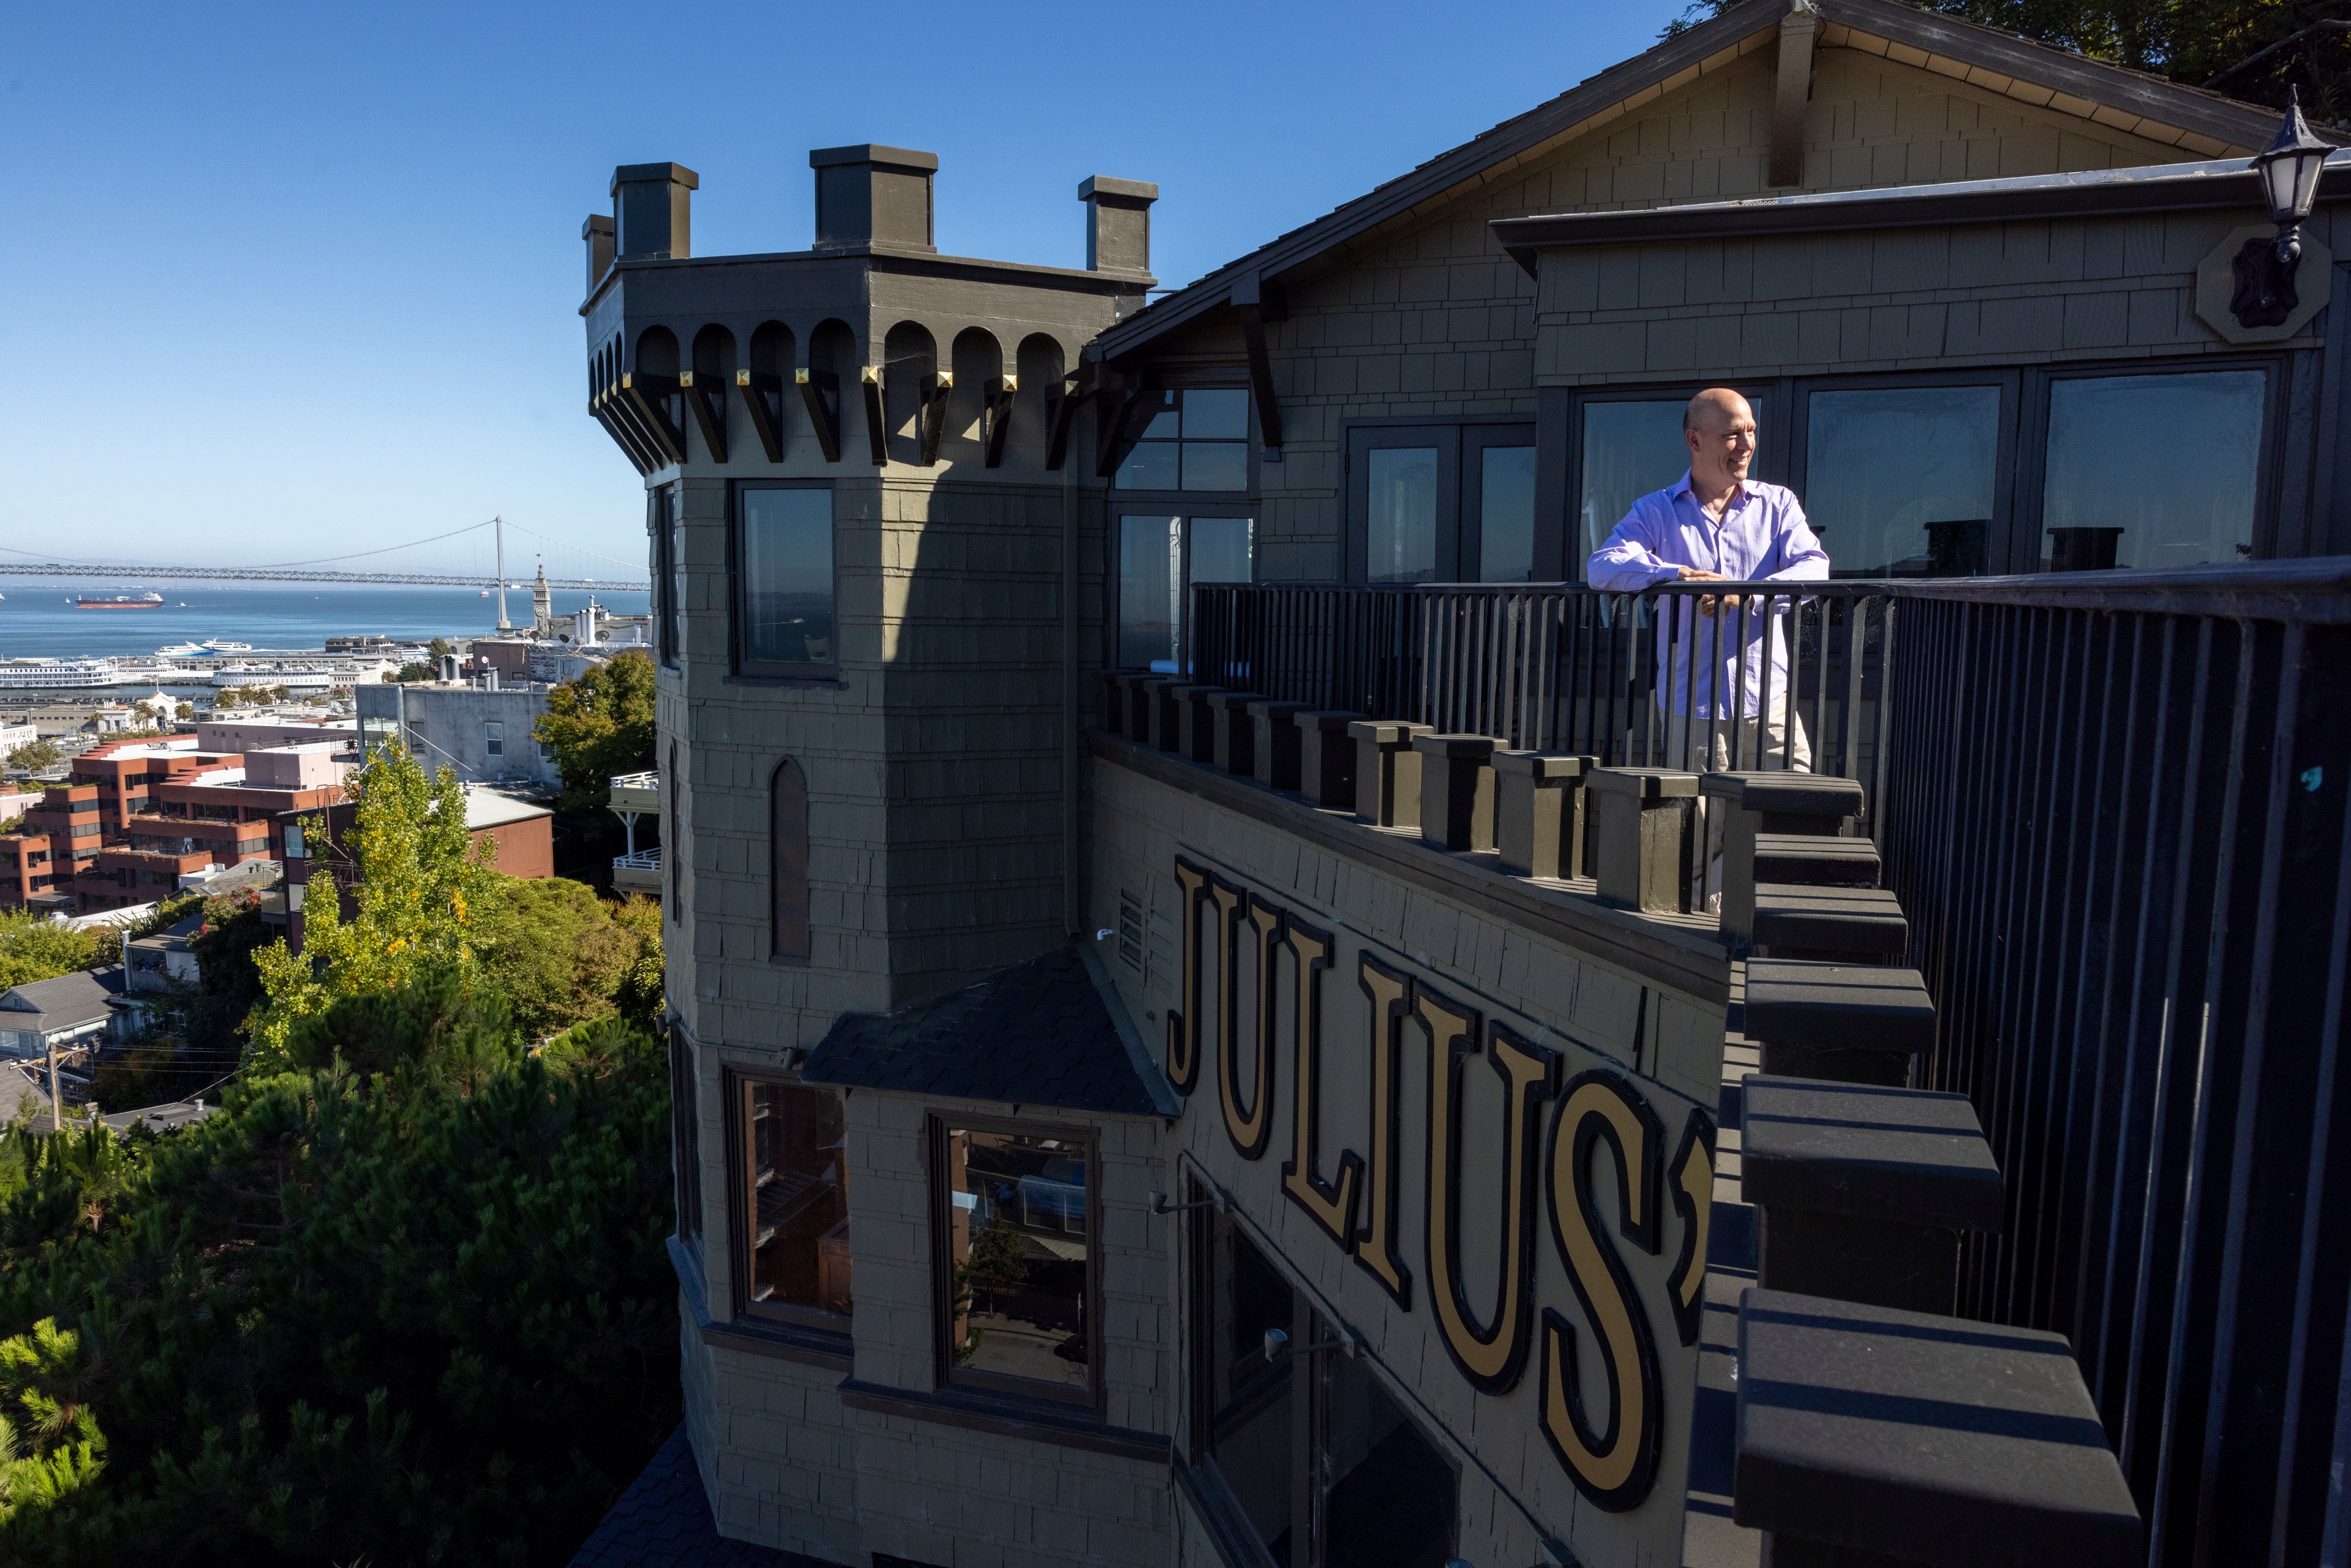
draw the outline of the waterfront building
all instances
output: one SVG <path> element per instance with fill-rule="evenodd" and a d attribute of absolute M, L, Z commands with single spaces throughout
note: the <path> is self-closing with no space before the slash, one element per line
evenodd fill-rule
<path fill-rule="evenodd" d="M 1987 1562 L 2059 1553 L 2054 1533 L 1851 1465 L 1947 1437 L 1928 1385 L 1973 1344 L 2040 1356 L 2066 1437 L 2028 1462 L 2113 1563 L 2158 1542 L 2225 1539 L 2286 1561 L 2326 1528 L 2348 1262 L 2297 1242 L 2331 1198 L 2252 1228 L 2184 1135 L 2116 1133 L 2191 1114 L 2244 1167 L 2325 1169 L 2340 1013 L 2312 998 L 2351 940 L 2339 904 L 2345 731 L 2317 694 L 2345 674 L 2340 566 L 2289 559 L 2351 549 L 2346 160 L 2316 179 L 2294 307 L 2232 309 L 2237 258 L 2275 242 L 2248 159 L 2279 131 L 2275 114 L 1879 0 L 1756 1 L 1698 26 L 1147 306 L 1152 184 L 1088 179 L 1089 267 L 1060 270 L 941 255 L 931 225 L 932 154 L 872 145 L 818 151 L 814 244 L 737 257 L 691 255 L 692 170 L 624 165 L 586 227 L 590 410 L 644 480 L 652 574 L 687 1434 L 720 1531 L 841 1564 L 1752 1563 L 1759 1530 L 1897 1555 L 1906 1528 L 1984 1542 Z M 1763 429 L 1758 474 L 1802 493 L 1843 575 L 1787 614 L 1820 782 L 1781 796 L 1668 746 L 1652 644 L 1696 618 L 1571 582 L 1630 500 L 1679 475 L 1686 400 L 1721 382 L 1746 390 Z M 1974 1186 L 1925 1217 L 1890 1177 L 1844 1177 L 1884 1199 L 1805 1231 L 1792 1197 L 1760 1232 L 1743 1084 L 1798 1066 L 1957 1126 Z M 1765 964 L 1833 955 L 1861 969 L 1893 1066 L 1770 1035 Z M 1823 1343 L 1775 1363 L 1775 1333 L 1835 1299 L 1906 1359 L 1864 1412 Z M 2209 998 L 2168 953 L 2211 953 L 2215 1080 L 2180 1077 L 2165 1024 Z M 2168 1348 L 2244 1312 L 2264 1327 L 2189 1371 Z M 1889 1302 L 1852 1265 L 1916 1245 L 1924 1272 Z M 1850 1451 L 1801 1430 L 1762 1462 L 1773 1409 L 1820 1410 Z M 1991 582 L 1986 573 L 2116 565 L 2175 574 Z M 1688 892 L 1709 843 L 1729 866 L 1718 914 Z M 1778 1318 L 1742 1307 L 1745 1286 L 1810 1284 Z M 2091 1195 L 2148 1192 L 2141 1232 Z M 1997 1491 L 1994 1461 L 1938 1479 Z"/>

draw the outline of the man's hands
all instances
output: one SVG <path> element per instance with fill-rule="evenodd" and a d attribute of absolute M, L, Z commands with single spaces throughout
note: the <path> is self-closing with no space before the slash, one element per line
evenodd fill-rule
<path fill-rule="evenodd" d="M 1680 566 L 1677 568 L 1680 580 L 1729 580 L 1720 572 L 1689 566 Z M 1717 613 L 1718 596 L 1707 595 L 1698 601 L 1700 612 L 1704 616 L 1712 617 Z M 1721 605 L 1726 609 L 1736 609 L 1740 602 L 1739 595 L 1720 595 Z"/>

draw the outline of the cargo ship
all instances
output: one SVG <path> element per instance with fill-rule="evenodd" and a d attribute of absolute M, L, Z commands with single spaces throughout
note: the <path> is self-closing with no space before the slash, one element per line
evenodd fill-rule
<path fill-rule="evenodd" d="M 165 601 L 160 593 L 151 591 L 137 595 L 115 595 L 82 594 L 74 601 L 79 609 L 148 609 L 164 607 Z"/>

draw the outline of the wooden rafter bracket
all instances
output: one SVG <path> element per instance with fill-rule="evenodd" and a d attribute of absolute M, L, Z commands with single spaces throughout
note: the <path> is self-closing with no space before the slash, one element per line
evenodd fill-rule
<path fill-rule="evenodd" d="M 983 426 L 984 466 L 992 469 L 999 466 L 1003 450 L 1010 425 L 1018 388 L 1018 375 L 1007 374 L 989 378 L 985 387 L 983 405 Z"/>
<path fill-rule="evenodd" d="M 621 391 L 625 401 L 635 409 L 657 446 L 668 462 L 682 465 L 686 461 L 684 434 L 666 406 L 668 399 L 681 392 L 675 377 L 624 371 L 621 378 Z"/>
<path fill-rule="evenodd" d="M 839 377 L 833 372 L 805 366 L 795 368 L 794 378 L 825 461 L 832 464 L 841 460 L 841 392 Z"/>
<path fill-rule="evenodd" d="M 684 395 L 714 462 L 723 465 L 727 462 L 727 428 L 726 382 L 716 376 L 697 379 L 697 372 L 684 371 L 679 378 Z"/>
<path fill-rule="evenodd" d="M 618 383 L 607 388 L 603 395 L 604 413 L 625 435 L 649 472 L 665 465 L 671 460 L 661 446 L 650 422 L 635 398 L 626 394 Z"/>
<path fill-rule="evenodd" d="M 590 400 L 588 410 L 641 475 L 649 475 L 655 465 L 650 462 L 648 455 L 636 444 L 633 436 L 608 407 L 609 392 L 600 391 Z"/>
<path fill-rule="evenodd" d="M 1061 378 L 1059 392 L 1047 399 L 1048 435 L 1046 469 L 1058 473 L 1065 462 L 1070 434 L 1077 413 L 1091 395 L 1088 386 L 1089 376 L 1083 372 Z"/>
<path fill-rule="evenodd" d="M 1259 430 L 1262 460 L 1280 462 L 1283 442 L 1280 409 L 1273 381 L 1266 329 L 1267 323 L 1286 320 L 1285 301 L 1278 285 L 1253 271 L 1235 282 L 1231 299 L 1242 327 L 1253 402 Z"/>
<path fill-rule="evenodd" d="M 1098 393 L 1100 411 L 1097 416 L 1095 476 L 1107 479 L 1113 477 L 1138 440 L 1144 421 L 1138 416 L 1157 410 L 1159 394 L 1147 391 L 1132 379 L 1125 385 Z"/>
<path fill-rule="evenodd" d="M 940 371 L 924 375 L 921 381 L 917 429 L 922 464 L 926 466 L 936 465 L 953 387 L 953 371 Z"/>
<path fill-rule="evenodd" d="M 774 373 L 737 370 L 735 377 L 737 392 L 746 408 L 763 449 L 771 463 L 782 463 L 786 428 L 781 378 Z"/>
<path fill-rule="evenodd" d="M 888 460 L 883 372 L 880 367 L 867 365 L 861 369 L 861 382 L 871 460 L 877 467 L 885 465 Z"/>

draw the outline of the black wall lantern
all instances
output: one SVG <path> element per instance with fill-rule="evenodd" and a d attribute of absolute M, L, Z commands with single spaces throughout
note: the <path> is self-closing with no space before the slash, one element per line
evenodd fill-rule
<path fill-rule="evenodd" d="M 2289 106 L 2273 143 L 2252 160 L 2251 168 L 2261 183 L 2269 217 L 2279 230 L 2274 238 L 2249 240 L 2231 261 L 2236 286 L 2230 304 L 2232 315 L 2247 329 L 2282 325 L 2300 305 L 2294 281 L 2302 251 L 2299 226 L 2313 210 L 2320 172 L 2334 148 L 2312 135 L 2298 108 L 2298 94 L 2290 88 Z"/>

